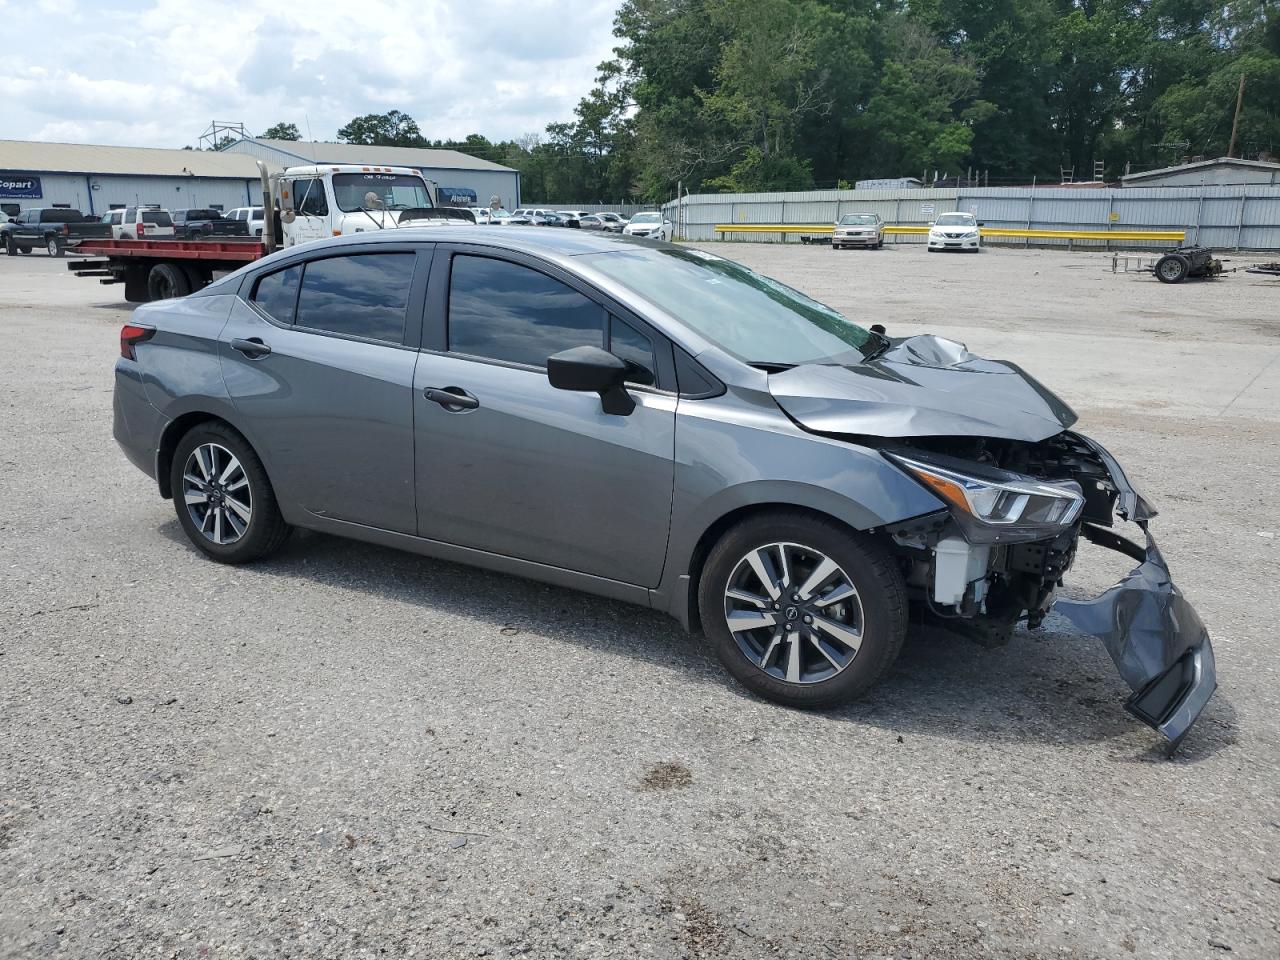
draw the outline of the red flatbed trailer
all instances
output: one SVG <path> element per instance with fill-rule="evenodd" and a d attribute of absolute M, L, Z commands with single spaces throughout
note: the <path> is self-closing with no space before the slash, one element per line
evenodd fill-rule
<path fill-rule="evenodd" d="M 183 296 L 208 284 L 216 271 L 231 271 L 267 255 L 267 246 L 257 239 L 201 241 L 155 239 L 136 240 L 103 240 L 85 241 L 74 251 L 81 256 L 66 265 L 76 276 L 97 276 L 102 284 L 125 283 L 125 299 L 132 303 Z"/>

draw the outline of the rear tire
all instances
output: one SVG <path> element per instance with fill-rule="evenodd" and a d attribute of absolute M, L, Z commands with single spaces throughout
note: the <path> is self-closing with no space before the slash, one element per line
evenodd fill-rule
<path fill-rule="evenodd" d="M 279 549 L 292 530 L 283 519 L 266 471 L 252 447 L 239 433 L 223 422 L 210 422 L 196 426 L 178 442 L 171 465 L 170 481 L 177 518 L 192 543 L 210 558 L 220 563 L 241 564 L 264 558 Z"/>
<path fill-rule="evenodd" d="M 163 262 L 153 266 L 147 275 L 147 287 L 149 299 L 153 301 L 187 296 L 191 291 L 190 281 L 186 272 L 179 265 Z"/>
<path fill-rule="evenodd" d="M 28 255 L 32 253 L 33 249 L 32 245 L 23 245 L 19 247 L 20 252 L 24 255 Z"/>
<path fill-rule="evenodd" d="M 698 586 L 699 611 L 704 631 L 726 669 L 749 689 L 775 702 L 798 708 L 827 708 L 860 696 L 878 682 L 897 657 L 905 637 L 907 605 L 904 579 L 889 553 L 876 540 L 832 521 L 799 512 L 785 511 L 750 518 L 727 532 L 709 553 Z M 823 568 L 831 571 L 821 580 Z M 731 630 L 730 616 L 738 626 Z"/>
<path fill-rule="evenodd" d="M 46 249 L 50 257 L 63 257 L 65 253 L 65 248 L 60 244 L 56 238 L 51 237 L 46 240 Z"/>

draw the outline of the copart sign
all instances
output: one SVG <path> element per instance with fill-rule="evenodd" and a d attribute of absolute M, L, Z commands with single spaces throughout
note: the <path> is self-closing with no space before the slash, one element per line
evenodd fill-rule
<path fill-rule="evenodd" d="M 42 191 L 40 178 L 31 176 L 22 176 L 0 173 L 0 197 L 22 199 L 37 199 L 42 198 Z"/>

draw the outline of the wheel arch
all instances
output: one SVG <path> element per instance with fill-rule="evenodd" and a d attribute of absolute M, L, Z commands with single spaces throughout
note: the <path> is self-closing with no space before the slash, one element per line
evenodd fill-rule
<path fill-rule="evenodd" d="M 744 504 L 722 514 L 703 530 L 695 543 L 681 580 L 685 588 L 677 599 L 678 608 L 672 611 L 689 632 L 701 633 L 701 624 L 698 608 L 698 590 L 706 560 L 715 544 L 733 528 L 750 519 L 771 514 L 783 514 L 802 515 L 839 526 L 853 535 L 859 530 L 843 518 L 808 505 L 780 500 Z"/>
<path fill-rule="evenodd" d="M 163 429 L 156 452 L 156 476 L 162 498 L 171 499 L 173 494 L 170 476 L 175 451 L 182 438 L 194 428 L 207 423 L 218 423 L 234 431 L 257 454 L 270 478 L 269 469 L 258 448 L 239 426 L 224 416 L 205 409 L 186 411 L 168 422 Z"/>

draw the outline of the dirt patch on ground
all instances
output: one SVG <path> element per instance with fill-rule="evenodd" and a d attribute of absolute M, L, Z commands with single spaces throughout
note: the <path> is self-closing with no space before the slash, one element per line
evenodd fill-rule
<path fill-rule="evenodd" d="M 641 780 L 638 789 L 645 791 L 674 790 L 687 788 L 692 782 L 692 774 L 690 770 L 681 764 L 672 762 L 661 762 L 649 769 Z"/>

